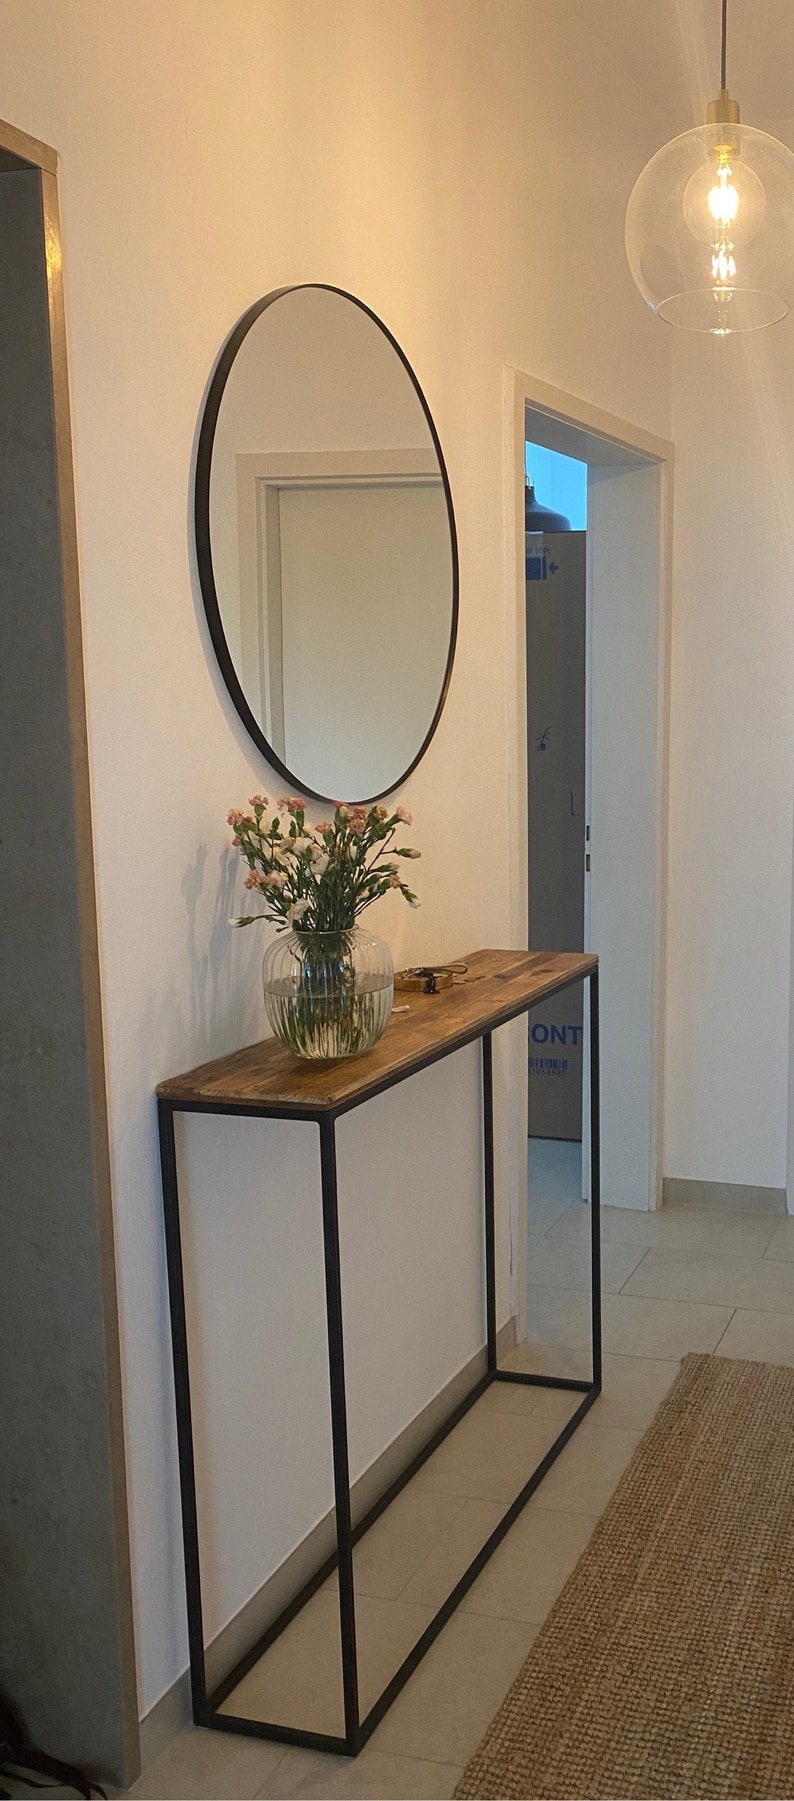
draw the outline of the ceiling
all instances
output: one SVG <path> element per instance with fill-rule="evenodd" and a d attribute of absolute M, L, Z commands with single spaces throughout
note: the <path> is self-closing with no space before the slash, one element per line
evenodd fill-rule
<path fill-rule="evenodd" d="M 721 0 L 570 0 L 571 6 L 622 63 L 637 84 L 667 112 L 675 129 L 683 130 L 702 120 L 707 102 L 719 89 Z M 728 0 L 728 87 L 741 106 L 743 122 L 751 124 L 794 118 L 794 3 L 786 0 Z"/>

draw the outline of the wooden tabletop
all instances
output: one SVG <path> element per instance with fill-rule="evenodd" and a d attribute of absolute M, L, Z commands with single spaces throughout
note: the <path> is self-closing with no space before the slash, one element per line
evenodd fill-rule
<path fill-rule="evenodd" d="M 483 949 L 466 957 L 467 975 L 434 997 L 411 993 L 395 997 L 397 1006 L 407 1004 L 408 1010 L 393 1013 L 382 1038 L 363 1056 L 324 1062 L 297 1059 L 275 1038 L 267 1039 L 158 1085 L 157 1096 L 179 1104 L 209 1102 L 243 1112 L 252 1107 L 315 1114 L 346 1108 L 438 1056 L 466 1044 L 577 979 L 585 977 L 597 969 L 597 956 L 581 953 L 530 953 Z"/>

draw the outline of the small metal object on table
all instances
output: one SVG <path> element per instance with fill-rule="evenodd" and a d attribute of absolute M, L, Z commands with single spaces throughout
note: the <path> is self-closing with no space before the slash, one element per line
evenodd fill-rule
<path fill-rule="evenodd" d="M 466 978 L 438 994 L 413 996 L 409 1011 L 392 1020 L 380 1041 L 364 1057 L 330 1063 L 300 1062 L 272 1038 L 160 1085 L 157 1093 L 176 1405 L 193 1717 L 196 1724 L 356 1756 L 529 1499 L 601 1391 L 600 1194 L 598 1012 L 598 959 L 590 954 L 481 951 L 468 956 Z M 207 1694 L 188 1349 L 174 1126 L 176 1112 L 211 1113 L 311 1121 L 319 1125 L 325 1282 L 337 1550 L 213 1691 Z M 335 1128 L 339 1116 L 477 1039 L 482 1041 L 486 1371 L 463 1401 L 361 1519 L 354 1526 L 351 1515 L 338 1215 Z M 497 1367 L 492 1031 L 531 1009 L 536 1003 L 585 979 L 589 985 L 591 1236 L 592 1266 L 592 1374 L 590 1380 L 527 1373 Z M 581 1392 L 581 1402 L 372 1707 L 360 1717 L 352 1548 L 490 1384 L 497 1381 Z M 338 1569 L 344 1713 L 344 1735 L 299 1729 L 222 1712 L 223 1703 L 334 1569 Z"/>

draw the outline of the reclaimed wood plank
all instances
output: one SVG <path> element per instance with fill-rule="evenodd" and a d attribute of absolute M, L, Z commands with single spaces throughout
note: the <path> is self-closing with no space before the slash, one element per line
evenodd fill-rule
<path fill-rule="evenodd" d="M 598 957 L 585 953 L 556 953 L 480 950 L 461 960 L 468 965 L 466 977 L 435 996 L 410 994 L 407 1011 L 394 1013 L 380 1041 L 361 1057 L 322 1062 L 298 1060 L 275 1038 L 266 1039 L 159 1084 L 157 1095 L 178 1105 L 207 1102 L 240 1109 L 266 1107 L 323 1112 L 355 1104 L 378 1089 L 475 1038 L 576 979 L 585 977 L 597 969 Z"/>

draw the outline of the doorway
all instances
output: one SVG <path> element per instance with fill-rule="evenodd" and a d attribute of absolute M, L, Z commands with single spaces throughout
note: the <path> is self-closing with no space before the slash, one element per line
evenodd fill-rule
<path fill-rule="evenodd" d="M 586 691 L 587 643 L 586 567 L 587 465 L 527 439 L 525 447 L 527 762 L 528 814 L 528 942 L 530 950 L 582 951 L 585 947 L 586 789 Z M 533 1194 L 544 1190 L 551 1181 L 558 1192 L 565 1175 L 573 1200 L 581 1197 L 583 994 L 580 988 L 547 1001 L 532 1012 L 529 1022 L 528 1123 Z"/>
<path fill-rule="evenodd" d="M 536 949 L 578 948 L 572 933 L 601 959 L 602 1019 L 601 1052 L 602 1202 L 647 1210 L 661 1203 L 661 1112 L 663 1057 L 663 969 L 672 445 L 517 371 L 511 371 L 510 463 L 515 529 L 509 555 L 515 598 L 516 650 L 512 708 L 511 895 L 514 942 Z M 534 1040 L 514 1045 L 516 1085 L 527 1095 L 524 1144 L 532 1132 L 530 1223 L 589 1194 L 589 1170 L 575 1094 L 579 1083 L 584 1118 L 588 1108 L 586 1071 L 580 1078 L 575 1057 L 586 1037 L 586 1017 L 556 1020 L 536 1015 Z M 548 481 L 542 453 L 576 463 L 584 471 L 585 517 L 577 516 L 578 546 L 566 545 L 572 601 L 565 614 L 548 575 L 560 582 L 561 565 L 553 518 L 535 541 L 526 537 L 526 476 L 530 457 L 539 471 L 535 500 L 553 514 L 566 511 Z M 521 1330 L 525 1316 L 527 1225 L 518 1176 L 512 1212 L 514 1297 Z M 530 869 L 534 835 L 544 833 L 543 806 L 560 810 L 568 794 L 567 835 L 559 831 L 540 871 Z M 567 737 L 567 757 L 554 772 L 551 735 L 542 750 L 545 698 L 556 707 L 558 738 Z M 538 620 L 554 654 L 544 696 L 537 658 Z M 527 1068 L 530 1055 L 569 1063 L 565 1077 Z M 554 1096 L 569 1080 L 574 1105 L 532 1097 L 533 1075 L 536 1088 Z M 529 574 L 536 578 L 546 545 L 546 578 L 528 580 L 528 556 L 541 545 Z M 519 1167 L 516 1141 L 511 1167 Z"/>

